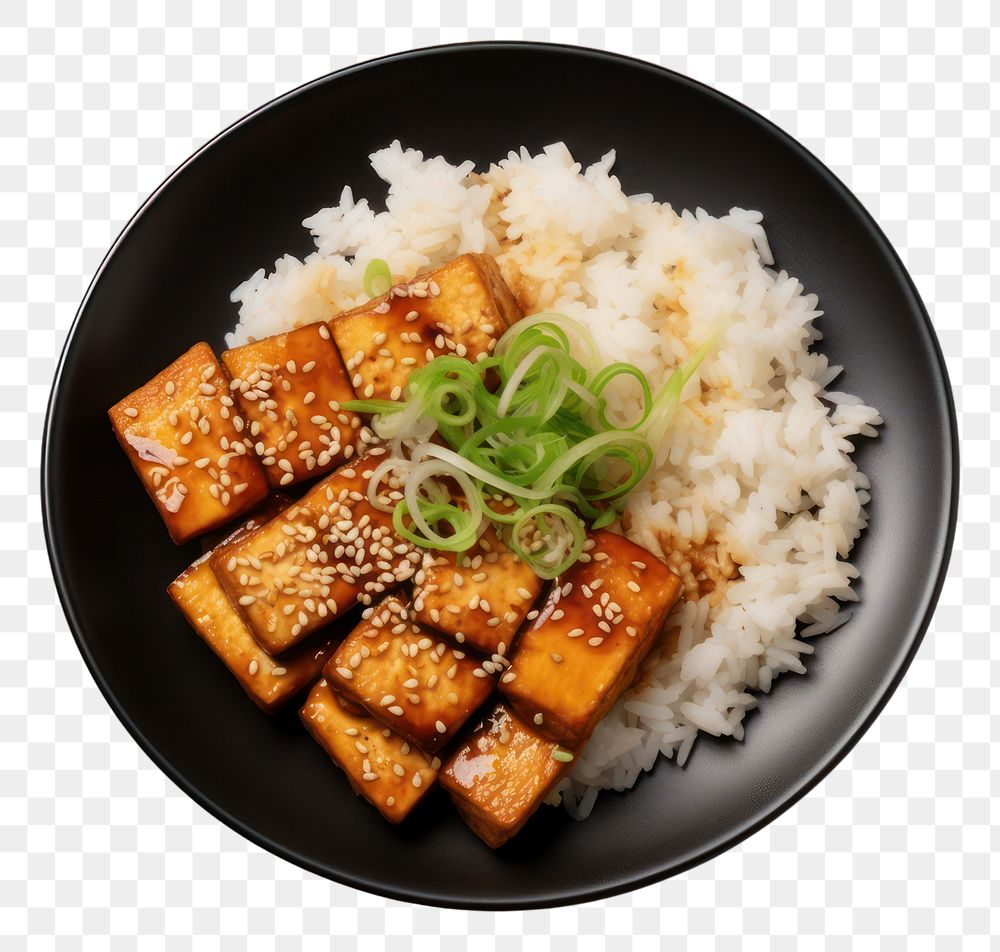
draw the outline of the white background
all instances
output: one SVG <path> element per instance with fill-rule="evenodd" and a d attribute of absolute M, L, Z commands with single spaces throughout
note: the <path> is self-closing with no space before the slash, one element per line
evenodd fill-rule
<path fill-rule="evenodd" d="M 998 926 L 997 718 L 990 688 L 998 683 L 996 563 L 1000 389 L 991 382 L 996 255 L 997 33 L 988 3 L 773 2 L 448 2 L 217 3 L 206 0 L 95 3 L 5 0 L 0 9 L 0 619 L 0 949 L 136 949 L 148 949 L 521 949 L 796 948 L 957 948 L 987 948 Z M 952 375 L 963 437 L 963 512 L 948 581 L 921 655 L 875 727 L 826 781 L 770 827 L 716 860 L 674 880 L 605 902 L 547 912 L 491 914 L 442 911 L 390 902 L 318 879 L 251 846 L 196 807 L 151 765 L 111 714 L 81 661 L 58 606 L 44 547 L 38 494 L 40 435 L 52 372 L 80 298 L 105 251 L 136 206 L 194 149 L 243 113 L 310 78 L 384 52 L 468 39 L 523 38 L 579 43 L 629 53 L 682 71 L 742 100 L 802 140 L 854 190 L 879 221 L 910 270 L 937 326 Z"/>

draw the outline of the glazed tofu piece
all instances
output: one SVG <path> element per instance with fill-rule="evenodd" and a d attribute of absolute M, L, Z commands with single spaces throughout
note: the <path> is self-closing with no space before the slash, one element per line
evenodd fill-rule
<path fill-rule="evenodd" d="M 616 534 L 602 530 L 590 534 L 588 560 L 577 562 L 555 583 L 538 617 L 521 635 L 509 669 L 501 678 L 501 690 L 521 714 L 551 737 L 573 748 L 582 744 L 632 680 L 680 593 L 681 580 L 645 549 Z"/>
<path fill-rule="evenodd" d="M 520 830 L 570 768 L 573 754 L 557 745 L 519 717 L 508 705 L 501 703 L 456 748 L 440 770 L 440 782 L 473 832 L 492 848 L 500 847 Z"/>
<path fill-rule="evenodd" d="M 391 288 L 387 293 L 332 319 L 330 327 L 358 398 L 399 399 L 411 371 L 442 354 L 452 353 L 473 361 L 490 354 L 507 327 L 522 316 L 518 303 L 500 275 L 499 268 L 491 256 L 483 254 L 464 254 L 437 270 Z"/>
<path fill-rule="evenodd" d="M 271 485 L 284 487 L 323 474 L 351 458 L 356 449 L 361 421 L 357 416 L 341 410 L 340 403 L 354 398 L 354 392 L 326 323 L 315 323 L 223 352 L 222 361 L 231 378 L 230 389 L 238 401 L 252 441 Z"/>
<path fill-rule="evenodd" d="M 355 792 L 366 799 L 391 823 L 401 822 L 432 788 L 437 776 L 437 759 L 432 759 L 364 711 L 359 712 L 336 695 L 326 680 L 322 678 L 312 689 L 299 715 L 305 726 L 334 762 L 345 774 Z"/>
<path fill-rule="evenodd" d="M 172 539 L 179 544 L 224 524 L 253 508 L 267 495 L 268 485 L 262 468 L 242 434 L 244 423 L 229 393 L 229 382 L 208 344 L 199 342 L 153 379 L 108 410 L 116 436 L 165 523 Z"/>
<path fill-rule="evenodd" d="M 230 527 L 217 530 L 202 536 L 199 541 L 203 555 L 210 554 L 222 545 L 236 540 L 265 524 L 289 507 L 293 501 L 292 497 L 280 492 L 271 492 L 263 502 L 250 513 L 249 517 L 234 530 Z"/>
<path fill-rule="evenodd" d="M 320 635 L 302 644 L 278 661 L 260 647 L 225 593 L 208 563 L 211 553 L 206 553 L 186 570 L 168 587 L 168 593 L 194 629 L 230 670 L 253 701 L 265 711 L 273 712 L 317 677 L 334 650 L 332 641 Z M 232 541 L 253 531 L 258 525 L 251 519 L 226 541 Z"/>
<path fill-rule="evenodd" d="M 341 467 L 311 489 L 306 495 L 264 526 L 216 550 L 209 563 L 233 604 L 238 607 L 258 643 L 271 654 L 282 653 L 356 604 L 370 605 L 388 590 L 413 576 L 422 556 L 393 533 L 391 514 L 376 510 L 367 499 L 368 483 L 382 450 L 378 447 L 368 456 Z"/>
<path fill-rule="evenodd" d="M 369 613 L 340 646 L 326 667 L 325 676 L 337 692 L 366 709 L 401 735 L 430 752 L 438 751 L 486 700 L 497 682 L 478 660 L 466 656 L 464 651 L 445 644 L 437 634 L 415 623 L 406 604 L 394 596 L 389 596 Z"/>
<path fill-rule="evenodd" d="M 421 569 L 416 575 L 413 600 L 414 616 L 420 624 L 432 627 L 456 640 L 488 655 L 506 656 L 513 647 L 519 629 L 543 590 L 544 582 L 505 545 L 491 525 L 474 547 L 465 553 L 426 552 Z"/>

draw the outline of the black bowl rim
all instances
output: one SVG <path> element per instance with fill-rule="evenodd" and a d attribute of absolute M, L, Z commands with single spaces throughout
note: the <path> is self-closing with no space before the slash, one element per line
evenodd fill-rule
<path fill-rule="evenodd" d="M 489 41 L 434 45 L 390 54 L 350 65 L 308 81 L 247 113 L 203 144 L 159 184 L 127 222 L 100 263 L 82 299 L 60 354 L 48 403 L 42 438 L 40 489 L 44 535 L 57 590 L 70 629 L 88 669 L 111 708 L 131 736 L 167 777 L 214 817 L 261 848 L 308 871 L 347 886 L 395 900 L 449 908 L 492 911 L 549 908 L 603 899 L 655 883 L 707 862 L 762 829 L 796 803 L 832 771 L 865 734 L 895 692 L 915 656 L 930 623 L 946 577 L 957 524 L 960 472 L 958 425 L 951 382 L 939 340 L 915 284 L 883 231 L 862 203 L 825 164 L 787 132 L 745 104 L 708 85 L 663 66 L 615 52 L 569 44 L 532 41 Z M 834 188 L 842 200 L 852 206 L 899 274 L 912 306 L 923 321 L 936 359 L 948 420 L 945 452 L 952 462 L 942 486 L 942 499 L 949 507 L 947 523 L 937 541 L 931 564 L 938 564 L 938 572 L 925 583 L 923 612 L 912 621 L 904 642 L 908 648 L 889 678 L 882 684 L 877 701 L 849 735 L 779 800 L 751 821 L 677 863 L 667 863 L 653 871 L 620 878 L 614 885 L 558 891 L 518 901 L 503 899 L 460 902 L 448 894 L 399 889 L 320 865 L 249 827 L 187 781 L 153 745 L 114 696 L 92 657 L 66 587 L 67 570 L 62 567 L 49 514 L 52 488 L 48 476 L 53 419 L 63 371 L 93 291 L 108 264 L 137 222 L 168 186 L 205 152 L 263 113 L 276 109 L 306 90 L 337 80 L 341 76 L 372 69 L 387 61 L 404 61 L 471 49 L 528 50 L 576 55 L 596 61 L 621 64 L 663 75 L 742 112 L 751 121 L 779 139 Z"/>

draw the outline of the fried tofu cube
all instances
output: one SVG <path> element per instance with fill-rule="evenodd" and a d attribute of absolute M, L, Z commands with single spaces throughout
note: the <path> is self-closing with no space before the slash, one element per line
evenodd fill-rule
<path fill-rule="evenodd" d="M 208 344 L 199 342 L 158 375 L 108 410 L 116 436 L 164 521 L 172 539 L 179 544 L 222 525 L 256 506 L 267 495 L 268 487 L 263 469 L 242 436 L 243 422 L 229 393 L 229 382 Z"/>
<path fill-rule="evenodd" d="M 424 753 L 364 711 L 359 713 L 335 694 L 326 680 L 322 678 L 312 689 L 299 715 L 305 726 L 334 762 L 345 774 L 355 792 L 366 799 L 390 822 L 397 823 L 403 820 L 433 787 L 437 776 L 436 760 L 432 761 Z"/>
<path fill-rule="evenodd" d="M 394 535 L 391 515 L 374 508 L 367 499 L 368 484 L 382 449 L 377 447 L 372 453 L 335 471 L 279 516 L 242 538 L 217 549 L 209 562 L 233 604 L 238 607 L 258 643 L 272 655 L 285 651 L 356 604 L 371 604 L 387 591 L 412 576 L 422 557 L 411 545 Z"/>
<path fill-rule="evenodd" d="M 260 505 L 253 510 L 249 517 L 234 530 L 230 526 L 207 534 L 200 539 L 200 544 L 203 555 L 210 554 L 221 545 L 231 542 L 268 522 L 289 507 L 294 500 L 289 496 L 280 492 L 271 492 Z"/>
<path fill-rule="evenodd" d="M 197 560 L 168 587 L 168 592 L 194 629 L 230 670 L 253 701 L 266 712 L 273 712 L 317 677 L 333 652 L 333 642 L 320 635 L 301 645 L 278 661 L 260 647 L 222 588 L 208 563 L 210 552 Z M 243 536 L 257 528 L 253 519 L 235 532 L 229 541 Z"/>
<path fill-rule="evenodd" d="M 449 794 L 460 814 L 473 832 L 492 848 L 498 848 L 519 832 L 524 825 L 570 768 L 573 755 L 522 720 L 507 704 L 501 703 L 457 747 L 441 768 L 439 778 L 442 786 Z"/>
<path fill-rule="evenodd" d="M 681 580 L 645 549 L 616 534 L 599 529 L 590 536 L 589 559 L 577 562 L 555 583 L 538 617 L 521 635 L 509 669 L 501 678 L 501 690 L 520 713 L 550 736 L 572 747 L 581 745 L 624 690 L 632 683 L 640 664 L 654 642 L 681 589 Z"/>
<path fill-rule="evenodd" d="M 413 600 L 414 616 L 420 624 L 429 626 L 485 654 L 506 656 L 512 648 L 519 629 L 543 590 L 544 582 L 498 536 L 491 525 L 472 549 L 464 553 L 431 552 L 425 554 L 421 570 L 416 574 Z"/>
<path fill-rule="evenodd" d="M 354 399 L 354 391 L 326 324 L 318 322 L 223 352 L 222 361 L 232 379 L 230 388 L 239 402 L 248 431 L 271 485 L 284 487 L 323 474 L 351 458 L 356 449 L 361 419 L 340 409 L 340 403 Z"/>
<path fill-rule="evenodd" d="M 326 666 L 325 677 L 340 694 L 361 705 L 401 735 L 430 752 L 438 751 L 486 700 L 497 684 L 491 673 L 459 649 L 447 645 L 434 633 L 415 623 L 406 604 L 394 596 L 389 596 L 369 613 L 344 641 Z"/>
<path fill-rule="evenodd" d="M 463 254 L 438 270 L 392 287 L 386 294 L 332 318 L 330 325 L 334 340 L 343 358 L 358 397 L 398 400 L 412 370 L 442 354 L 451 353 L 475 361 L 490 354 L 505 330 L 522 316 L 518 303 L 503 280 L 494 258 L 485 254 Z"/>

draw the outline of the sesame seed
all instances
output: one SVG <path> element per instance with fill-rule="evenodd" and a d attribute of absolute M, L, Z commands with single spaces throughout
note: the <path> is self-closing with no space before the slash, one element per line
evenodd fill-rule
<path fill-rule="evenodd" d="M 440 720 L 437 720 L 435 724 L 435 728 L 438 733 L 442 734 L 446 733 L 447 729 L 446 725 Z"/>
<path fill-rule="evenodd" d="M 534 714 L 533 722 L 537 725 L 541 726 L 543 722 L 543 714 L 541 712 Z"/>
<path fill-rule="evenodd" d="M 563 659 L 563 656 L 557 653 L 551 653 L 550 656 L 552 660 L 556 663 L 562 663 Z"/>
<path fill-rule="evenodd" d="M 402 716 L 404 712 L 402 708 L 397 705 L 394 705 L 387 708 L 388 712 L 396 716 Z"/>
<path fill-rule="evenodd" d="M 598 647 L 603 643 L 604 639 L 601 637 L 593 637 L 588 640 L 588 644 L 592 647 Z"/>
<path fill-rule="evenodd" d="M 517 590 L 518 595 L 523 599 L 532 599 L 532 593 L 527 589 L 523 587 L 519 587 Z"/>
<path fill-rule="evenodd" d="M 576 638 L 582 636 L 584 633 L 584 629 L 577 627 L 567 632 L 567 636 L 571 638 Z"/>
<path fill-rule="evenodd" d="M 418 772 L 413 775 L 412 781 L 412 785 L 416 788 L 420 788 L 422 785 L 422 775 Z"/>
<path fill-rule="evenodd" d="M 240 597 L 238 601 L 240 605 L 245 607 L 254 604 L 256 601 L 256 597 L 252 595 L 248 594 Z"/>
<path fill-rule="evenodd" d="M 252 659 L 248 666 L 248 672 L 251 676 L 256 675 L 259 667 L 258 661 L 256 659 Z"/>
<path fill-rule="evenodd" d="M 353 678 L 353 672 L 349 668 L 345 667 L 337 667 L 337 673 L 345 679 L 350 680 Z"/>
<path fill-rule="evenodd" d="M 124 413 L 131 418 L 136 418 L 138 415 L 138 410 L 132 407 L 128 407 L 124 409 Z"/>
<path fill-rule="evenodd" d="M 287 674 L 287 668 L 280 666 L 278 666 L 273 668 L 271 672 L 272 676 L 279 677 Z"/>

